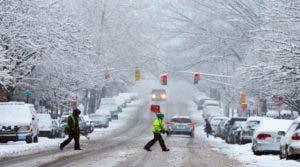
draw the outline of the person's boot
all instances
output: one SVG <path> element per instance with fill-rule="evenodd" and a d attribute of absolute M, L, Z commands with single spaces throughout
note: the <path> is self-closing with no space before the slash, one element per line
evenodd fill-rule
<path fill-rule="evenodd" d="M 144 149 L 148 151 L 152 151 L 150 148 L 145 146 Z"/>
<path fill-rule="evenodd" d="M 166 152 L 170 151 L 170 149 L 166 148 L 161 151 Z"/>

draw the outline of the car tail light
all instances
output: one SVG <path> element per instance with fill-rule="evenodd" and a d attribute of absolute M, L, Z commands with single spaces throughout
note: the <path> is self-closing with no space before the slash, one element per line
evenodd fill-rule
<path fill-rule="evenodd" d="M 189 127 L 194 128 L 194 123 L 189 123 L 189 125 L 188 123 Z"/>
<path fill-rule="evenodd" d="M 298 133 L 294 133 L 292 136 L 292 140 L 300 140 L 300 137 Z"/>
<path fill-rule="evenodd" d="M 167 122 L 167 126 L 172 126 L 175 125 L 171 122 Z"/>
<path fill-rule="evenodd" d="M 30 126 L 32 125 L 27 125 L 26 126 L 22 126 L 18 129 L 20 130 L 23 131 L 30 131 L 32 127 Z"/>
<path fill-rule="evenodd" d="M 262 133 L 258 135 L 257 138 L 257 139 L 262 140 L 266 140 L 264 139 L 268 138 L 272 136 L 270 134 Z"/>

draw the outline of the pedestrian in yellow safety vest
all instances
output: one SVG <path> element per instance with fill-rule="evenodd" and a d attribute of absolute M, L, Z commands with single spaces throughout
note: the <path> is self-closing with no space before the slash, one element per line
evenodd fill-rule
<path fill-rule="evenodd" d="M 144 149 L 148 151 L 153 151 L 150 149 L 158 140 L 161 147 L 162 151 L 169 151 L 169 150 L 166 146 L 164 141 L 161 135 L 161 133 L 167 133 L 166 127 L 163 120 L 164 118 L 164 114 L 160 113 L 158 113 L 156 118 L 153 123 L 152 129 L 153 135 L 154 133 L 154 138 L 145 145 Z"/>

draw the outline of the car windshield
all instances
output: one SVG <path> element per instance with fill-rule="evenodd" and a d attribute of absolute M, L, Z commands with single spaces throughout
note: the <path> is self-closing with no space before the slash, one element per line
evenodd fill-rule
<path fill-rule="evenodd" d="M 165 90 L 162 90 L 158 89 L 156 90 L 152 90 L 152 94 L 165 93 L 166 93 Z"/>
<path fill-rule="evenodd" d="M 261 121 L 255 120 L 257 121 L 251 121 L 247 122 L 247 128 L 254 128 L 258 126 L 260 122 Z"/>
<path fill-rule="evenodd" d="M 38 115 L 39 123 L 40 127 L 42 125 L 51 125 L 52 124 L 52 120 L 50 116 L 51 115 L 45 114 L 41 114 L 43 115 Z"/>
<path fill-rule="evenodd" d="M 191 123 L 192 121 L 190 119 L 186 118 L 174 118 L 170 121 L 176 123 Z"/>
<path fill-rule="evenodd" d="M 246 123 L 243 121 L 237 121 L 234 123 L 234 127 L 239 127 L 244 125 Z"/>

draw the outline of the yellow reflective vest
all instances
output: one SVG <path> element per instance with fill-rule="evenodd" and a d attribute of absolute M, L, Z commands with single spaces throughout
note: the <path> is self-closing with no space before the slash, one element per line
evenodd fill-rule
<path fill-rule="evenodd" d="M 153 133 L 163 133 L 161 132 L 166 131 L 166 127 L 162 119 L 160 119 L 156 118 L 153 123 L 152 130 Z"/>

